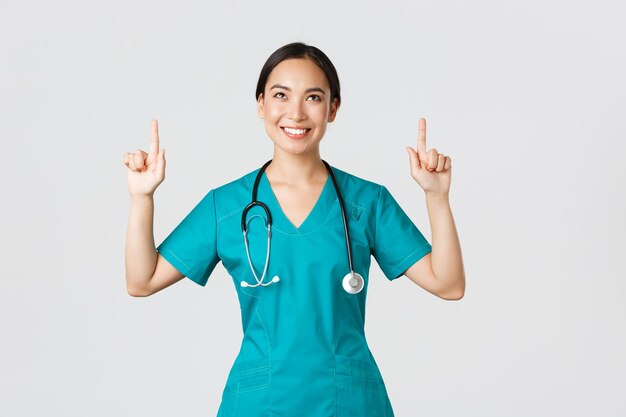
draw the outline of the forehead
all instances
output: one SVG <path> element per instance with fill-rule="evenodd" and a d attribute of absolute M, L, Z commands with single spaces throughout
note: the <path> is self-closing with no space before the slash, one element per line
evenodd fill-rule
<path fill-rule="evenodd" d="M 314 62 L 309 59 L 303 58 L 293 58 L 282 61 L 274 67 L 267 80 L 267 88 L 270 88 L 273 84 L 278 83 L 288 87 L 299 88 L 319 87 L 328 89 L 328 83 L 325 75 L 322 69 L 317 66 Z"/>

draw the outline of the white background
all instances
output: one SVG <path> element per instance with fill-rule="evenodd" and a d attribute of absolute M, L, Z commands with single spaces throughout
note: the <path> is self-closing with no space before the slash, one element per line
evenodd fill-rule
<path fill-rule="evenodd" d="M 167 149 L 166 179 L 155 194 L 155 240 L 158 244 L 208 191 L 260 166 L 272 156 L 272 144 L 256 114 L 254 92 L 261 67 L 273 50 L 294 40 L 321 48 L 335 64 L 341 81 L 342 105 L 321 144 L 322 159 L 355 175 L 386 185 L 430 242 L 431 234 L 423 191 L 410 175 L 406 146 L 416 147 L 419 116 L 427 119 L 427 146 L 452 157 L 451 205 L 462 246 L 467 282 L 465 297 L 459 301 L 443 301 L 403 277 L 390 284 L 372 259 L 366 326 L 369 344 L 382 372 L 396 416 L 625 416 L 626 290 L 624 260 L 625 211 L 626 7 L 621 1 L 537 1 L 303 2 L 91 1 L 21 2 L 4 0 L 0 6 L 0 177 L 2 181 L 0 295 L 0 416 L 215 416 L 226 377 L 242 338 L 239 307 L 231 278 L 220 263 L 204 288 L 187 279 L 148 298 L 131 298 L 125 289 L 124 248 L 130 202 L 123 153 L 148 148 L 151 118 L 159 119 L 161 146 Z"/>

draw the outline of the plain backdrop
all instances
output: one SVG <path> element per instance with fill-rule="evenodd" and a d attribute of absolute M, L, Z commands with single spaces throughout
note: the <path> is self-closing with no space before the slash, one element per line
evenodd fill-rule
<path fill-rule="evenodd" d="M 404 278 L 389 283 L 373 259 L 365 328 L 369 345 L 380 367 L 396 416 L 624 416 L 626 376 L 625 276 L 626 104 L 626 7 L 622 1 L 562 1 L 276 2 L 26 1 L 4 0 L 0 6 L 0 176 L 2 183 L 0 301 L 0 416 L 211 416 L 217 413 L 222 390 L 242 337 L 239 306 L 231 278 L 220 263 L 204 288 L 187 279 L 148 298 L 129 297 L 125 285 L 124 250 L 130 202 L 123 156 L 126 151 L 148 150 L 151 119 L 159 119 L 161 146 L 166 148 L 166 178 L 155 194 L 154 238 L 158 245 L 207 191 L 256 169 L 272 157 L 272 143 L 256 113 L 254 92 L 261 67 L 274 49 L 298 40 L 321 48 L 338 68 L 343 102 L 321 145 L 322 158 L 340 169 L 386 186 L 431 243 L 424 192 L 410 176 L 407 146 L 416 147 L 419 117 L 427 118 L 427 145 L 452 158 L 451 206 L 462 246 L 467 285 L 464 299 L 445 302 Z"/>

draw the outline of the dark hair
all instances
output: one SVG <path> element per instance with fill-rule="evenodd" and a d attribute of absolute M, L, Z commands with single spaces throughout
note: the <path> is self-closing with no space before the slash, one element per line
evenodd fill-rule
<path fill-rule="evenodd" d="M 275 66 L 284 60 L 292 58 L 306 58 L 310 59 L 324 72 L 330 87 L 330 98 L 331 104 L 336 97 L 341 104 L 340 89 L 340 84 L 337 72 L 334 66 L 328 57 L 319 49 L 313 46 L 305 44 L 301 42 L 292 42 L 281 47 L 272 53 L 265 63 L 261 71 L 257 85 L 255 99 L 258 100 L 259 96 L 264 92 L 268 77 Z"/>

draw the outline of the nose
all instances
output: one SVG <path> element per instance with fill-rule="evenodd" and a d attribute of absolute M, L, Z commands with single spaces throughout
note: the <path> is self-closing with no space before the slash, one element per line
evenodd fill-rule
<path fill-rule="evenodd" d="M 303 108 L 303 104 L 298 100 L 294 100 L 291 102 L 291 106 L 289 109 L 289 119 L 294 120 L 302 120 L 306 118 L 306 116 Z"/>

